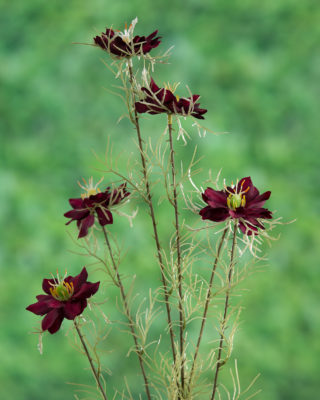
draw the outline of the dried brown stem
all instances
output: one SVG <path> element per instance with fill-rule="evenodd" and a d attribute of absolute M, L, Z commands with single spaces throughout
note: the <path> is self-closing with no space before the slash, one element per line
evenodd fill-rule
<path fill-rule="evenodd" d="M 169 293 L 168 289 L 167 280 L 165 276 L 165 269 L 162 256 L 160 243 L 155 215 L 149 181 L 147 171 L 146 160 L 144 155 L 143 142 L 140 129 L 139 120 L 135 106 L 135 97 L 133 85 L 133 73 L 131 64 L 128 61 L 129 74 L 129 78 L 131 87 L 132 97 L 132 104 L 134 111 L 134 118 L 133 122 L 136 129 L 138 139 L 138 143 L 141 160 L 142 170 L 146 189 L 147 199 L 147 203 L 149 207 L 150 214 L 152 222 L 153 229 L 157 252 L 157 256 L 161 272 L 162 284 L 163 284 L 165 305 L 166 307 L 168 324 L 172 351 L 174 364 L 176 363 L 176 355 L 174 341 L 174 335 L 172 326 L 172 322 L 170 306 L 169 301 Z"/>
<path fill-rule="evenodd" d="M 145 388 L 148 400 L 151 400 L 151 397 L 148 380 L 144 366 L 144 363 L 141 351 L 140 351 L 136 333 L 135 331 L 134 322 L 130 312 L 126 294 L 124 288 L 118 269 L 118 266 L 115 261 L 110 243 L 108 237 L 105 227 L 103 225 L 103 231 L 105 239 L 108 249 L 114 271 L 116 275 L 116 279 L 121 295 L 125 310 L 126 315 L 129 322 L 130 331 L 134 341 L 135 347 L 135 351 L 138 357 L 140 366 L 142 373 L 144 381 Z"/>
<path fill-rule="evenodd" d="M 86 344 L 84 338 L 76 321 L 75 319 L 74 321 L 74 325 L 78 334 L 83 347 L 86 355 L 89 361 L 91 369 L 95 378 L 97 385 L 101 393 L 103 399 L 106 400 L 107 400 L 107 396 L 101 383 L 99 375 L 95 368 L 93 361 Z"/>
<path fill-rule="evenodd" d="M 180 234 L 179 217 L 177 197 L 178 197 L 177 188 L 176 177 L 175 164 L 173 143 L 172 136 L 172 115 L 168 114 L 168 126 L 170 149 L 170 159 L 172 180 L 173 194 L 173 203 L 175 218 L 176 241 L 177 257 L 178 285 L 179 301 L 179 305 L 180 345 L 180 352 L 181 364 L 180 375 L 182 392 L 184 392 L 184 385 L 185 381 L 184 372 L 184 330 L 185 326 L 184 319 L 183 300 L 182 285 L 182 278 L 181 255 L 181 246 L 180 242 L 181 238 Z"/>
<path fill-rule="evenodd" d="M 219 372 L 224 362 L 221 361 L 222 351 L 226 326 L 227 313 L 229 304 L 229 299 L 231 287 L 231 281 L 234 265 L 234 255 L 236 244 L 236 238 L 238 223 L 236 219 L 234 223 L 233 239 L 230 259 L 230 263 L 227 281 L 228 289 L 227 287 L 226 295 L 222 325 L 220 337 L 219 349 L 214 380 L 213 389 L 212 393 L 211 400 L 214 400 L 216 392 Z"/>
<path fill-rule="evenodd" d="M 224 230 L 219 244 L 217 253 L 215 258 L 207 292 L 205 305 L 199 334 L 195 352 L 191 369 L 190 374 L 188 386 L 188 392 L 190 389 L 194 372 L 196 361 L 199 351 L 201 342 L 203 335 L 204 327 L 206 322 L 209 306 L 211 299 L 211 292 L 214 279 L 215 273 L 219 260 L 221 251 L 228 229 L 227 226 Z"/>

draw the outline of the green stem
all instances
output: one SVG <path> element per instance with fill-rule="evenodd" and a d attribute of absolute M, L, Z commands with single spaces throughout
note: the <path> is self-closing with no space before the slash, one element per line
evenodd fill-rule
<path fill-rule="evenodd" d="M 140 351 L 136 333 L 135 331 L 133 318 L 132 318 L 129 307 L 126 294 L 124 288 L 118 269 L 118 267 L 115 261 L 110 243 L 108 237 L 105 227 L 103 225 L 103 231 L 105 239 L 108 249 L 112 264 L 116 277 L 117 283 L 119 287 L 125 310 L 125 312 L 129 322 L 130 331 L 134 341 L 135 347 L 135 351 L 138 357 L 140 366 L 142 373 L 144 381 L 145 388 L 148 400 L 151 400 L 151 396 L 149 386 L 149 384 L 144 366 L 144 364 L 141 351 Z"/>
<path fill-rule="evenodd" d="M 219 372 L 221 367 L 223 366 L 224 362 L 221 362 L 222 351 L 224 339 L 224 335 L 226 327 L 226 321 L 231 287 L 231 281 L 234 265 L 234 256 L 236 244 L 236 238 L 238 223 L 236 219 L 234 223 L 233 239 L 230 259 L 229 274 L 228 272 L 227 282 L 228 288 L 227 288 L 222 325 L 221 333 L 220 338 L 219 349 L 214 380 L 213 389 L 212 393 L 211 400 L 214 400 L 216 392 Z"/>
<path fill-rule="evenodd" d="M 185 375 L 184 372 L 184 331 L 185 327 L 184 318 L 183 302 L 182 283 L 181 251 L 181 239 L 179 221 L 179 217 L 177 197 L 178 197 L 177 188 L 176 177 L 175 164 L 173 143 L 172 136 L 172 115 L 168 114 L 168 129 L 169 133 L 170 153 L 170 159 L 172 180 L 173 192 L 173 203 L 175 218 L 176 241 L 177 257 L 178 285 L 179 301 L 179 314 L 180 336 L 180 350 L 181 366 L 180 373 L 182 393 L 184 392 Z"/>
<path fill-rule="evenodd" d="M 84 338 L 76 321 L 75 319 L 74 321 L 74 325 L 78 334 L 83 347 L 86 355 L 89 361 L 91 369 L 95 378 L 97 385 L 101 393 L 103 399 L 106 400 L 107 400 L 107 396 L 102 386 L 98 372 L 97 372 L 93 363 L 93 361 L 86 344 Z"/>
<path fill-rule="evenodd" d="M 188 386 L 188 391 L 190 391 L 190 387 L 191 385 L 195 367 L 197 357 L 199 352 L 201 340 L 202 340 L 204 328 L 206 322 L 209 306 L 211 299 L 211 294 L 214 277 L 217 266 L 220 256 L 221 250 L 228 230 L 228 226 L 224 230 L 219 244 L 217 253 L 215 258 L 207 292 L 205 305 L 199 334 L 195 352 L 191 369 L 189 381 Z"/>
<path fill-rule="evenodd" d="M 154 236 L 157 252 L 157 256 L 161 272 L 162 283 L 164 290 L 164 297 L 167 315 L 168 326 L 169 330 L 171 346 L 174 364 L 176 363 L 176 355 L 174 341 L 174 335 L 172 325 L 171 311 L 169 301 L 169 292 L 167 282 L 165 275 L 165 269 L 163 260 L 162 255 L 162 251 L 160 243 L 154 209 L 153 205 L 151 192 L 149 180 L 148 178 L 146 161 L 144 153 L 143 144 L 137 112 L 135 108 L 135 96 L 133 86 L 133 73 L 131 64 L 128 61 L 129 74 L 129 78 L 131 87 L 132 97 L 132 104 L 134 111 L 134 118 L 133 122 L 136 129 L 138 139 L 138 143 L 141 160 L 142 170 L 146 189 L 147 197 L 147 205 L 148 203 L 153 228 Z"/>

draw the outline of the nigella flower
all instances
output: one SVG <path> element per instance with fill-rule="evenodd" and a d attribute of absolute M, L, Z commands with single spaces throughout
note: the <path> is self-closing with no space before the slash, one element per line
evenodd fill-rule
<path fill-rule="evenodd" d="M 157 37 L 158 29 L 146 37 L 144 36 L 133 36 L 133 31 L 138 20 L 136 17 L 132 22 L 128 30 L 126 25 L 124 32 L 116 31 L 112 30 L 111 28 L 107 28 L 105 32 L 100 35 L 102 36 L 96 36 L 94 39 L 95 44 L 104 50 L 115 56 L 119 58 L 123 58 L 135 56 L 140 56 L 149 53 L 152 49 L 157 47 L 161 42 L 159 37 Z"/>
<path fill-rule="evenodd" d="M 168 87 L 164 88 L 159 88 L 151 77 L 149 88 L 143 87 L 141 89 L 145 94 L 145 98 L 135 103 L 135 108 L 138 113 L 158 114 L 163 113 L 180 115 L 184 116 L 188 116 L 190 115 L 198 119 L 204 119 L 203 115 L 208 110 L 200 108 L 200 104 L 197 102 L 200 96 L 198 95 L 193 95 L 187 98 L 183 97 L 180 98 L 174 94 L 175 88 Z"/>
<path fill-rule="evenodd" d="M 265 229 L 262 223 L 263 219 L 272 219 L 272 213 L 267 209 L 262 207 L 271 194 L 270 190 L 260 195 L 257 188 L 253 185 L 250 177 L 245 177 L 230 187 L 226 187 L 220 191 L 208 187 L 202 195 L 203 200 L 209 205 L 200 210 L 199 214 L 201 215 L 203 220 L 209 220 L 217 222 L 221 222 L 229 218 L 237 219 L 239 222 L 239 226 L 242 232 L 248 235 L 252 235 L 252 233 L 258 233 L 258 228 Z"/>
<path fill-rule="evenodd" d="M 77 221 L 77 225 L 79 229 L 79 233 L 78 238 L 84 237 L 88 234 L 88 230 L 94 223 L 97 216 L 98 222 L 101 226 L 113 223 L 113 217 L 110 208 L 115 205 L 119 204 L 123 200 L 130 194 L 126 189 L 126 184 L 122 184 L 117 188 L 113 188 L 107 187 L 104 192 L 101 192 L 98 186 L 102 179 L 95 185 L 93 185 L 93 181 L 91 177 L 88 185 L 84 179 L 85 186 L 83 186 L 79 183 L 80 187 L 86 191 L 78 198 L 69 199 L 69 202 L 73 209 L 65 213 L 64 216 L 72 219 L 65 224 L 68 225 L 73 221 Z"/>
<path fill-rule="evenodd" d="M 36 303 L 29 305 L 26 309 L 37 315 L 46 315 L 42 321 L 42 330 L 44 331 L 48 330 L 52 334 L 59 330 L 64 318 L 71 320 L 74 320 L 76 316 L 80 315 L 87 306 L 87 299 L 96 293 L 99 287 L 100 282 L 92 283 L 87 281 L 88 275 L 86 268 L 84 267 L 80 273 L 80 274 L 74 277 L 68 276 L 61 279 L 57 273 L 57 278 L 49 279 L 43 279 L 42 287 L 45 294 L 41 294 L 36 297 L 38 301 Z"/>

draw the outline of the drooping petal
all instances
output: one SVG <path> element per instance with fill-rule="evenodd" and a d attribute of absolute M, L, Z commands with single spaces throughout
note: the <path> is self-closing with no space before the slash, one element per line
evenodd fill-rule
<path fill-rule="evenodd" d="M 213 208 L 209 206 L 206 207 L 200 210 L 199 214 L 200 214 L 203 220 L 208 220 L 206 219 L 216 222 L 221 222 L 227 219 L 229 215 L 228 210 L 229 209 L 223 208 Z"/>
<path fill-rule="evenodd" d="M 83 284 L 78 292 L 73 295 L 72 300 L 83 299 L 90 297 L 96 293 L 99 288 L 100 282 L 93 283 L 89 282 L 87 282 Z"/>
<path fill-rule="evenodd" d="M 82 313 L 86 306 L 87 305 L 86 300 L 82 300 L 78 301 L 69 301 L 65 303 L 64 310 L 64 315 L 67 319 L 72 320 L 74 320 L 76 316 L 80 315 Z"/>
<path fill-rule="evenodd" d="M 247 199 L 247 207 L 254 208 L 259 208 L 263 206 L 265 202 L 265 201 L 269 199 L 271 194 L 271 191 L 267 191 L 260 195 L 258 195 L 251 200 L 251 201 Z"/>
<path fill-rule="evenodd" d="M 43 315 L 48 313 L 51 309 L 49 306 L 47 301 L 39 301 L 35 303 L 28 306 L 26 309 L 27 310 L 37 315 Z"/>
<path fill-rule="evenodd" d="M 42 321 L 42 329 L 43 331 L 48 330 L 52 327 L 55 328 L 61 318 L 61 311 L 60 313 L 59 309 L 53 309 L 46 315 Z M 61 324 L 62 320 L 61 320 L 58 328 L 52 332 L 50 330 L 50 334 L 51 333 L 57 332 L 55 331 L 58 330 Z"/>
<path fill-rule="evenodd" d="M 52 288 L 57 282 L 53 279 L 43 279 L 42 286 L 43 291 L 46 293 L 51 296 L 50 288 Z"/>
<path fill-rule="evenodd" d="M 98 207 L 96 210 L 98 216 L 98 220 L 101 226 L 114 223 L 113 222 L 113 217 L 111 212 L 107 209 L 103 207 Z"/>
<path fill-rule="evenodd" d="M 77 209 L 71 210 L 65 213 L 64 215 L 66 218 L 70 218 L 73 220 L 81 220 L 87 217 L 90 212 L 91 211 L 87 208 L 83 209 Z"/>
<path fill-rule="evenodd" d="M 71 206 L 75 209 L 79 209 L 84 208 L 83 203 L 83 199 L 81 198 L 73 198 L 69 199 L 69 202 Z"/>
<path fill-rule="evenodd" d="M 70 283 L 72 282 L 74 289 L 74 294 L 76 294 L 80 289 L 83 284 L 87 281 L 88 275 L 87 271 L 85 267 L 83 267 L 82 271 L 77 275 L 74 277 L 70 276 L 65 279 L 65 282 Z"/>
<path fill-rule="evenodd" d="M 227 194 L 223 191 L 219 191 L 215 190 L 210 187 L 208 187 L 202 195 L 203 200 L 207 203 L 213 208 L 218 207 L 227 207 Z"/>
<path fill-rule="evenodd" d="M 239 221 L 239 227 L 242 232 L 243 233 L 247 235 L 247 236 L 251 236 L 253 233 L 257 233 L 258 231 L 258 229 L 254 226 L 250 224 L 246 223 L 245 225 L 242 221 Z"/>
<path fill-rule="evenodd" d="M 52 334 L 56 333 L 60 328 L 64 317 L 62 313 L 59 313 L 58 317 L 56 318 L 54 322 L 48 329 L 49 333 Z"/>
<path fill-rule="evenodd" d="M 94 223 L 94 215 L 92 214 L 90 214 L 80 222 L 80 228 L 78 238 L 80 238 L 84 237 L 88 234 L 88 230 Z"/>

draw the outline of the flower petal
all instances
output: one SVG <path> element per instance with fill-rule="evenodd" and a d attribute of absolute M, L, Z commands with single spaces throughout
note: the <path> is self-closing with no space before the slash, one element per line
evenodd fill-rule
<path fill-rule="evenodd" d="M 83 311 L 87 305 L 87 301 L 82 299 L 79 301 L 70 301 L 65 303 L 64 310 L 64 315 L 67 319 L 72 320 L 74 320 L 76 316 L 80 315 Z"/>
<path fill-rule="evenodd" d="M 210 187 L 208 187 L 202 195 L 203 200 L 207 203 L 212 207 L 214 208 L 219 207 L 227 207 L 227 194 L 223 191 L 219 191 L 215 190 Z"/>
<path fill-rule="evenodd" d="M 247 198 L 247 207 L 254 208 L 261 207 L 264 205 L 265 201 L 269 199 L 271 194 L 271 191 L 267 191 L 260 195 L 258 195 L 251 200 L 248 200 Z"/>
<path fill-rule="evenodd" d="M 223 221 L 227 219 L 229 215 L 228 209 L 224 208 L 213 208 L 209 206 L 206 207 L 200 210 L 199 214 L 201 215 L 203 220 L 207 220 L 207 219 L 215 222 L 219 222 Z"/>
<path fill-rule="evenodd" d="M 103 207 L 98 207 L 96 210 L 98 216 L 98 220 L 101 226 L 114 223 L 113 222 L 113 217 L 111 212 L 107 209 Z"/>
<path fill-rule="evenodd" d="M 74 294 L 76 294 L 80 289 L 83 284 L 86 283 L 88 276 L 88 275 L 87 271 L 85 267 L 83 267 L 82 271 L 77 275 L 75 277 L 69 276 L 64 280 L 69 283 L 72 282 L 73 284 L 74 290 Z"/>
<path fill-rule="evenodd" d="M 59 309 L 53 309 L 46 315 L 42 321 L 42 329 L 43 331 L 47 330 L 51 333 L 55 333 L 59 328 L 63 319 L 63 315 Z"/>
<path fill-rule="evenodd" d="M 80 228 L 78 238 L 80 238 L 84 237 L 88 234 L 88 230 L 94 223 L 94 216 L 93 214 L 89 214 L 87 217 L 81 220 L 79 226 Z"/>
<path fill-rule="evenodd" d="M 65 213 L 64 215 L 66 218 L 70 218 L 73 220 L 80 220 L 86 218 L 90 212 L 88 208 L 83 208 L 85 209 L 77 209 L 71 210 Z M 69 221 L 68 223 L 70 223 Z"/>
<path fill-rule="evenodd" d="M 78 292 L 73 295 L 72 300 L 77 299 L 84 299 L 90 297 L 96 293 L 99 288 L 100 282 L 93 283 L 89 282 L 87 282 L 83 284 Z"/>
<path fill-rule="evenodd" d="M 28 306 L 26 309 L 27 310 L 37 315 L 43 315 L 48 313 L 51 309 L 47 301 L 39 301 L 35 303 Z"/>
<path fill-rule="evenodd" d="M 72 198 L 68 200 L 70 201 L 69 202 L 71 206 L 75 209 L 78 209 L 83 208 L 83 199 L 81 198 Z"/>
<path fill-rule="evenodd" d="M 44 292 L 51 296 L 50 288 L 52 288 L 57 282 L 53 279 L 43 279 L 42 288 Z"/>

